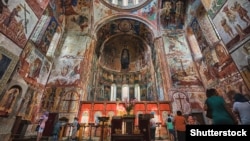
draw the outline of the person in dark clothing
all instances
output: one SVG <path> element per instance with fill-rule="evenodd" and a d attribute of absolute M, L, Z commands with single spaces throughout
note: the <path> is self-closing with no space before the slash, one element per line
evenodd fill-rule
<path fill-rule="evenodd" d="M 58 137 L 60 133 L 61 125 L 62 127 L 62 122 L 61 121 L 57 121 L 57 122 L 54 126 L 53 131 L 52 135 L 53 133 L 53 141 L 58 141 Z"/>
<path fill-rule="evenodd" d="M 155 141 L 155 135 L 156 127 L 156 123 L 155 118 L 151 118 L 150 121 L 150 129 L 151 141 Z"/>

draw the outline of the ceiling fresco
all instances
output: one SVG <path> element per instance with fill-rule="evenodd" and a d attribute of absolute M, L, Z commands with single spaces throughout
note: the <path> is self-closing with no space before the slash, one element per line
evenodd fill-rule
<path fill-rule="evenodd" d="M 161 12 L 160 17 L 160 22 L 163 29 L 182 29 L 184 25 L 184 20 L 186 15 L 185 10 L 186 12 L 186 1 L 184 0 L 162 0 Z"/>
<path fill-rule="evenodd" d="M 79 35 L 82 34 L 87 33 L 89 30 L 91 23 L 90 17 L 91 17 L 90 11 L 91 7 L 91 1 L 82 0 L 74 1 L 66 0 L 61 4 L 64 5 L 65 5 L 63 10 L 66 16 L 66 29 L 68 33 L 71 33 Z"/>

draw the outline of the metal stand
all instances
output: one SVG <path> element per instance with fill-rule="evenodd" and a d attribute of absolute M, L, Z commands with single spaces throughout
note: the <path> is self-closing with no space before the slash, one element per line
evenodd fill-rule
<path fill-rule="evenodd" d="M 71 135 L 70 136 L 71 130 L 72 125 L 70 123 L 69 125 L 68 137 L 68 141 L 72 140 L 70 139 Z"/>
<path fill-rule="evenodd" d="M 86 125 L 85 123 L 83 127 L 82 138 L 86 137 L 85 136 L 85 131 Z"/>
<path fill-rule="evenodd" d="M 104 141 L 103 137 L 104 135 L 104 122 L 107 122 L 109 119 L 109 117 L 98 117 L 99 120 L 101 124 L 101 134 L 100 141 Z"/>
<path fill-rule="evenodd" d="M 95 125 L 95 131 L 94 136 L 98 136 L 96 134 L 97 128 L 98 130 L 99 125 Z"/>
<path fill-rule="evenodd" d="M 92 138 L 92 126 L 95 124 L 93 123 L 89 123 L 90 131 L 90 133 L 88 141 L 93 141 Z"/>

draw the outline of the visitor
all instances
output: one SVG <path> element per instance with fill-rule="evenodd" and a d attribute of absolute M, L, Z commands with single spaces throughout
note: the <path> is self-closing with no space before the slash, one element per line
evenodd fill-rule
<path fill-rule="evenodd" d="M 44 114 L 40 117 L 39 122 L 39 127 L 37 137 L 37 141 L 40 141 L 41 138 L 44 130 L 45 128 L 46 121 L 48 120 L 49 112 L 44 112 Z"/>
<path fill-rule="evenodd" d="M 74 140 L 78 139 L 76 137 L 76 135 L 78 130 L 77 127 L 78 123 L 78 119 L 79 118 L 75 117 L 73 122 L 72 125 L 73 128 L 72 131 L 71 139 Z"/>
<path fill-rule="evenodd" d="M 212 124 L 216 125 L 229 124 L 229 125 L 236 124 L 236 121 L 234 116 L 232 110 L 229 109 L 224 100 L 221 96 L 219 96 L 216 90 L 217 89 L 212 88 L 207 90 L 206 91 L 206 95 L 208 96 L 205 102 L 204 108 L 205 110 L 210 109 L 211 111 Z"/>
<path fill-rule="evenodd" d="M 165 123 L 167 131 L 169 132 L 169 136 L 171 141 L 175 141 L 176 140 L 174 126 L 173 122 L 173 118 L 169 113 L 168 118 L 167 117 Z"/>
<path fill-rule="evenodd" d="M 58 120 L 54 126 L 52 134 L 53 134 L 53 141 L 58 141 L 58 136 L 59 138 L 60 131 L 62 124 L 62 122 Z"/>
<path fill-rule="evenodd" d="M 195 125 L 195 122 L 192 115 L 189 115 L 187 118 L 187 125 Z"/>
<path fill-rule="evenodd" d="M 239 93 L 238 93 L 234 95 L 233 100 L 234 100 L 233 107 L 233 111 L 238 117 L 240 121 L 240 124 L 245 125 L 250 125 L 250 101 L 243 95 Z"/>
<path fill-rule="evenodd" d="M 198 121 L 196 116 L 193 116 L 194 124 L 196 125 L 200 125 L 200 122 Z"/>
<path fill-rule="evenodd" d="M 177 111 L 177 115 L 174 117 L 174 121 L 175 129 L 177 133 L 177 140 L 180 141 L 185 141 L 186 139 L 185 135 L 186 129 L 186 120 L 184 116 L 183 116 L 181 111 Z"/>
<path fill-rule="evenodd" d="M 150 121 L 150 129 L 151 141 L 155 141 L 155 137 L 156 127 L 156 123 L 155 118 L 151 118 Z"/>
<path fill-rule="evenodd" d="M 199 125 L 199 123 L 196 118 L 195 116 L 191 115 L 189 115 L 187 119 L 187 124 L 190 125 Z"/>

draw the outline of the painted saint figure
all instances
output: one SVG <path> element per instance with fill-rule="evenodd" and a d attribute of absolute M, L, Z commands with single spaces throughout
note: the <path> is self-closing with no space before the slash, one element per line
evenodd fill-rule
<path fill-rule="evenodd" d="M 10 111 L 13 106 L 16 99 L 16 98 L 20 92 L 21 91 L 21 87 L 14 85 L 16 86 L 12 86 L 8 91 L 7 90 L 2 100 L 0 106 L 2 110 L 2 107 L 5 112 L 10 112 Z"/>
<path fill-rule="evenodd" d="M 128 69 L 129 67 L 129 61 L 130 63 L 129 58 L 129 53 L 128 49 L 124 49 L 122 50 L 121 59 L 121 65 L 122 69 Z"/>
<path fill-rule="evenodd" d="M 29 77 L 33 79 L 35 79 L 39 77 L 40 72 L 42 65 L 42 61 L 38 58 L 37 57 L 31 65 L 29 73 Z"/>
<path fill-rule="evenodd" d="M 9 17 L 6 18 L 3 23 L 6 27 L 9 27 L 10 24 L 15 17 L 19 17 L 21 16 L 17 14 L 23 9 L 19 6 L 19 5 L 15 7 L 10 14 Z"/>

